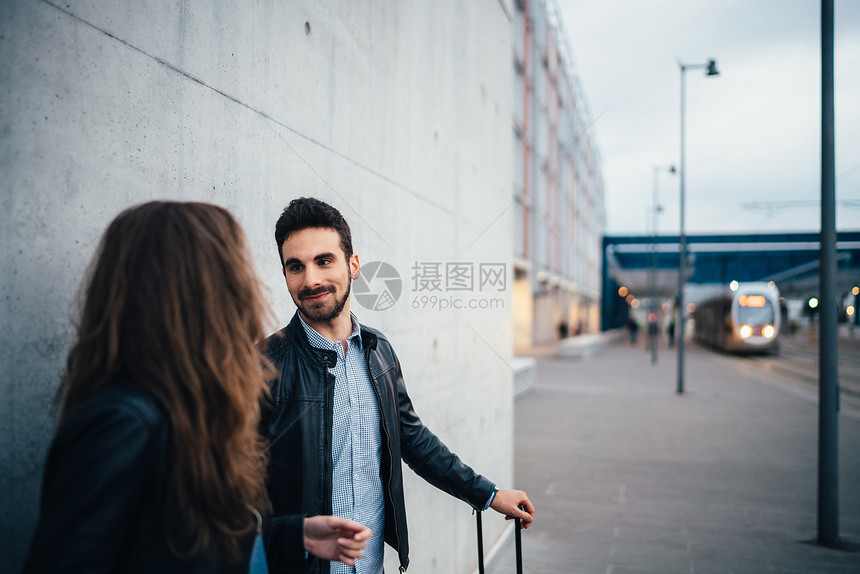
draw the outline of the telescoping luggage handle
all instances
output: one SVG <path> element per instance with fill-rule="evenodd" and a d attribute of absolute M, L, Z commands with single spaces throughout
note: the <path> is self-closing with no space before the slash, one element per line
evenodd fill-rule
<path fill-rule="evenodd" d="M 482 522 L 482 511 L 476 511 L 477 531 L 478 557 L 478 568 L 479 574 L 485 574 L 484 563 L 483 541 Z M 516 571 L 517 574 L 522 574 L 522 554 L 521 531 L 521 518 L 515 518 L 515 539 Z M 519 509 L 524 510 L 523 506 L 520 504 Z"/>

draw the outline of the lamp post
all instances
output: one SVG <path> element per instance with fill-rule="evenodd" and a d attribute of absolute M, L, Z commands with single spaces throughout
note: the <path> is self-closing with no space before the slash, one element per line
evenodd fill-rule
<path fill-rule="evenodd" d="M 679 61 L 678 63 L 681 75 L 680 153 L 679 193 L 680 197 L 679 207 L 680 213 L 679 242 L 678 300 L 678 322 L 677 326 L 678 352 L 677 394 L 684 394 L 684 347 L 685 325 L 684 290 L 687 257 L 685 227 L 685 85 L 685 74 L 687 69 L 706 69 L 706 76 L 715 76 L 719 75 L 714 58 L 703 64 L 685 64 Z"/>
<path fill-rule="evenodd" d="M 676 170 L 674 165 L 670 165 L 665 167 L 653 166 L 653 192 L 652 223 L 651 227 L 652 233 L 652 250 L 650 280 L 651 312 L 649 318 L 649 330 L 651 349 L 651 360 L 652 364 L 657 364 L 657 341 L 659 333 L 657 297 L 656 279 L 657 271 L 657 256 L 658 214 L 663 210 L 659 203 L 659 175 L 660 171 L 666 171 L 671 174 L 675 174 Z"/>
<path fill-rule="evenodd" d="M 836 300 L 836 260 L 835 161 L 834 45 L 834 0 L 822 0 L 821 6 L 821 225 L 819 282 L 820 286 L 819 384 L 818 491 L 818 545 L 840 547 L 839 530 L 838 416 L 839 406 L 838 357 L 838 334 Z"/>

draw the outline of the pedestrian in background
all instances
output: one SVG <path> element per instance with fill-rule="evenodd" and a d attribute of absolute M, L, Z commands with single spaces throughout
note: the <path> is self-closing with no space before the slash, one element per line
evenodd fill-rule
<path fill-rule="evenodd" d="M 637 337 L 639 326 L 636 320 L 631 316 L 628 321 L 628 326 L 630 341 L 631 345 L 635 345 L 636 341 L 637 341 Z"/>
<path fill-rule="evenodd" d="M 266 444 L 258 433 L 260 401 L 266 392 L 265 375 L 268 365 L 256 345 L 264 336 L 264 321 L 270 316 L 239 225 L 225 209 L 207 204 L 155 202 L 127 209 L 112 222 L 102 239 L 84 291 L 76 341 L 69 354 L 58 401 L 62 403 L 59 427 L 45 465 L 39 521 L 23 572 L 139 572 L 232 573 L 265 572 L 266 564 L 259 535 L 267 507 L 265 482 Z M 305 562 L 305 551 L 352 563 L 360 555 L 370 532 L 359 524 L 330 517 L 294 518 L 287 549 L 296 565 Z"/>
<path fill-rule="evenodd" d="M 558 326 L 559 338 L 562 340 L 569 336 L 569 324 L 563 319 L 559 322 Z"/>

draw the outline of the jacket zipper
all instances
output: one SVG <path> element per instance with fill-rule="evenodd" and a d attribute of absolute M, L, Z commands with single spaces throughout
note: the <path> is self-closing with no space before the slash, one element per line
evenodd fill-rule
<path fill-rule="evenodd" d="M 324 459 L 324 491 L 325 495 L 323 503 L 323 514 L 328 515 L 332 515 L 333 477 L 332 452 L 333 403 L 334 385 L 334 381 L 330 381 L 330 377 L 334 377 L 329 372 L 327 367 L 323 365 L 324 415 L 323 419 L 324 425 L 324 430 L 323 434 L 324 444 L 324 452 L 329 454 Z M 320 562 L 320 569 L 322 573 L 330 573 L 331 563 L 322 559 Z"/>
<path fill-rule="evenodd" d="M 391 501 L 392 513 L 394 518 L 398 555 L 401 548 L 401 544 L 398 519 L 397 510 L 393 494 L 391 490 L 391 481 L 393 477 L 393 454 L 391 448 L 391 436 L 377 383 L 376 377 L 370 363 L 370 350 L 369 345 L 365 352 L 366 365 L 372 382 L 372 386 L 377 399 L 378 406 L 382 422 L 382 426 L 386 436 L 386 445 L 389 457 L 389 473 L 386 486 L 388 495 Z M 400 563 L 399 570 L 401 573 L 406 572 L 406 568 Z"/>
<path fill-rule="evenodd" d="M 329 455 L 325 460 L 324 475 L 325 477 L 324 490 L 326 497 L 324 501 L 324 514 L 332 514 L 332 509 L 331 503 L 332 495 L 332 477 L 333 471 L 331 458 L 332 446 L 331 442 L 333 405 L 333 384 L 330 384 L 329 378 L 331 376 L 327 369 L 324 369 L 323 377 L 324 387 L 324 449 Z"/>

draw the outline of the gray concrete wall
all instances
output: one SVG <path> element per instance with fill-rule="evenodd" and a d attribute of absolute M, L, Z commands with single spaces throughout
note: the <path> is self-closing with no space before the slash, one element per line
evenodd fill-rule
<path fill-rule="evenodd" d="M 0 4 L 0 236 L 2 243 L 0 370 L 0 563 L 17 571 L 35 524 L 42 463 L 56 421 L 49 409 L 73 335 L 71 323 L 75 294 L 101 232 L 119 210 L 155 198 L 210 201 L 230 208 L 245 226 L 281 323 L 294 312 L 281 278 L 272 233 L 277 215 L 292 197 L 314 194 L 338 206 L 352 225 L 357 253 L 365 264 L 378 259 L 393 264 L 403 279 L 403 293 L 393 308 L 373 312 L 352 303 L 361 321 L 387 331 L 402 360 L 412 397 L 425 422 L 471 465 L 506 488 L 512 483 L 511 172 L 511 104 L 512 96 L 510 0 L 469 2 L 236 2 L 218 1 L 164 2 L 3 0 Z M 474 567 L 474 520 L 469 508 L 409 474 L 406 487 L 414 569 L 421 572 L 470 572 Z M 434 301 L 412 281 L 414 264 L 448 264 L 502 263 L 508 280 L 499 290 L 440 291 Z M 485 521 L 487 545 L 500 536 L 505 521 L 491 517 Z M 455 303 L 495 309 L 438 309 Z M 397 571 L 390 555 L 386 567 Z"/>

